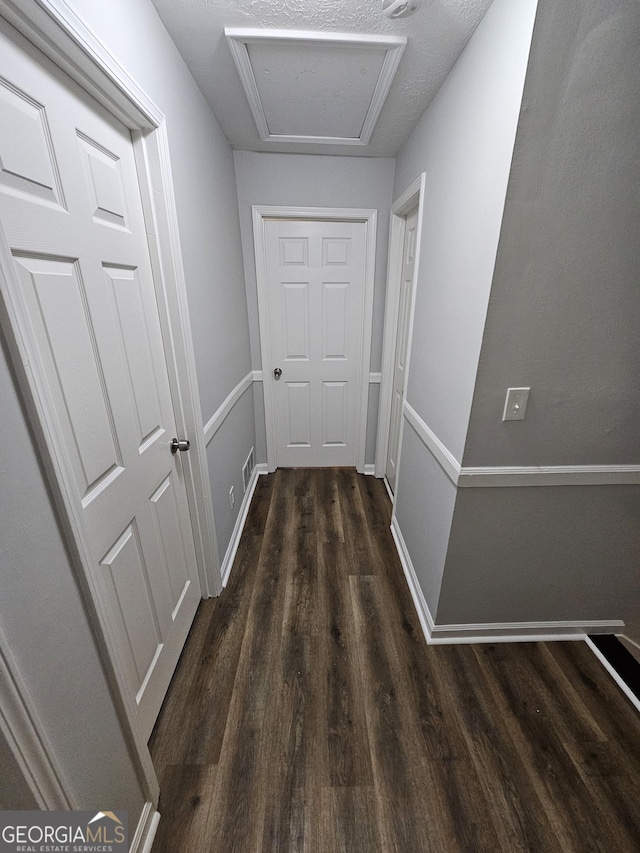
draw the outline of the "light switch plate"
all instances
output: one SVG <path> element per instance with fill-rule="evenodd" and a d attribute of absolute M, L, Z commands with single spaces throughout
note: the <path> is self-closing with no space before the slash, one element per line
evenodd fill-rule
<path fill-rule="evenodd" d="M 518 388 L 508 388 L 506 396 L 502 420 L 505 421 L 524 420 L 529 395 L 530 391 L 530 387 L 520 387 Z"/>

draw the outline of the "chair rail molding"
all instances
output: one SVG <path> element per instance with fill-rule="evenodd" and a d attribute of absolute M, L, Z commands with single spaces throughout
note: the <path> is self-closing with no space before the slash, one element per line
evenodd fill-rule
<path fill-rule="evenodd" d="M 567 486 L 615 485 L 640 484 L 640 465 L 565 465 L 543 466 L 489 466 L 483 467 L 463 466 L 440 440 L 409 403 L 405 401 L 403 409 L 404 417 L 456 487 L 463 488 L 504 487 Z"/>
<path fill-rule="evenodd" d="M 255 380 L 255 371 L 250 371 L 232 390 L 203 428 L 204 443 L 208 445 L 236 404 L 243 395 L 252 385 Z"/>

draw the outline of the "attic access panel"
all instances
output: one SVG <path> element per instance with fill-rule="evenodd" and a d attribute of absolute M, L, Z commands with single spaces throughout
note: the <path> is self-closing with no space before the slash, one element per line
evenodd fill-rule
<path fill-rule="evenodd" d="M 393 80 L 406 43 L 406 37 L 234 28 L 226 28 L 225 32 L 261 139 L 265 141 L 324 143 L 366 145 L 370 139 Z"/>

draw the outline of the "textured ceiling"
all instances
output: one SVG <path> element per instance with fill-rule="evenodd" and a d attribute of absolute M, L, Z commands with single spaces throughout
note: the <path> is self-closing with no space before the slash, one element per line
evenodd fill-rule
<path fill-rule="evenodd" d="M 382 0 L 233 0 L 153 0 L 155 6 L 233 147 L 246 150 L 381 156 L 395 156 L 433 97 L 493 0 L 425 0 L 416 14 L 406 19 L 389 20 L 382 13 Z M 256 128 L 224 34 L 224 27 L 237 26 L 370 34 L 390 34 L 408 36 L 408 42 L 393 84 L 369 145 L 357 148 L 350 146 L 261 141 Z M 281 98 L 288 99 L 285 90 Z"/>

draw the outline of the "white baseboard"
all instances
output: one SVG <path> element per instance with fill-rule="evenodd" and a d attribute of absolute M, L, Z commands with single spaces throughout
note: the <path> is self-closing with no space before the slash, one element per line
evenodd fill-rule
<path fill-rule="evenodd" d="M 454 643 L 458 644 L 491 643 L 574 641 L 584 641 L 590 633 L 613 633 L 618 622 L 566 622 L 560 621 L 555 622 L 499 623 L 435 625 L 428 643 L 433 644 L 441 644 Z"/>
<path fill-rule="evenodd" d="M 259 475 L 265 475 L 269 473 L 268 463 L 258 463 L 256 466 L 256 470 L 257 470 Z"/>
<path fill-rule="evenodd" d="M 395 516 L 394 515 L 391 525 L 391 530 L 399 557 L 420 622 L 427 643 L 431 643 L 431 636 L 434 623 L 425 598 L 419 583 L 405 542 Z"/>
<path fill-rule="evenodd" d="M 160 819 L 160 815 L 155 809 L 153 803 L 147 802 L 144 807 L 134 836 L 131 841 L 130 848 L 131 853 L 151 853 L 152 846 L 154 841 Z"/>
<path fill-rule="evenodd" d="M 222 587 L 226 587 L 228 581 L 244 527 L 251 502 L 260 474 L 266 473 L 266 465 L 259 464 L 254 467 L 247 489 L 244 495 L 242 504 L 239 511 L 231 538 L 221 567 Z"/>
<path fill-rule="evenodd" d="M 435 458 L 456 487 L 474 488 L 483 487 L 582 486 L 640 484 L 640 465 L 567 465 L 545 466 L 506 466 L 470 467 L 462 465 L 406 400 L 403 406 L 403 415 L 412 427 L 425 446 Z"/>
<path fill-rule="evenodd" d="M 460 644 L 483 643 L 574 640 L 585 640 L 588 634 L 601 633 L 615 633 L 624 623 L 619 620 L 524 622 L 504 623 L 452 624 L 435 625 L 419 583 L 407 547 L 396 519 L 394 516 L 391 529 L 398 553 L 427 644 Z"/>
<path fill-rule="evenodd" d="M 375 464 L 365 464 L 365 465 L 363 469 L 363 474 L 369 476 L 375 476 Z"/>
<path fill-rule="evenodd" d="M 609 673 L 637 710 L 640 711 L 640 700 L 630 689 L 624 681 L 602 653 L 588 636 L 585 641 L 595 655 L 600 661 L 604 667 Z"/>

